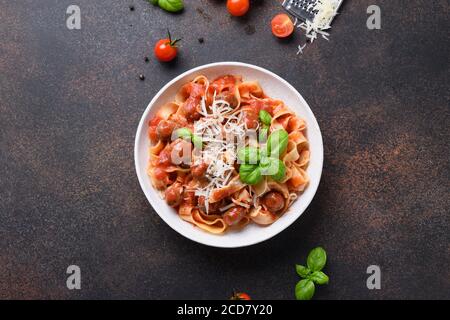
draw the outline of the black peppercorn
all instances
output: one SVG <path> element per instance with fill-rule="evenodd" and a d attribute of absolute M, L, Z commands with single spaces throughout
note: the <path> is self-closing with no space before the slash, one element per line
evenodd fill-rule
<path fill-rule="evenodd" d="M 132 5 L 129 6 L 130 11 L 134 11 L 135 9 L 136 8 Z"/>
<path fill-rule="evenodd" d="M 199 43 L 204 43 L 204 39 L 205 38 L 202 37 L 198 38 Z"/>
<path fill-rule="evenodd" d="M 140 74 L 139 77 L 139 79 L 143 81 L 144 79 L 145 81 L 145 76 L 142 74 Z"/>
<path fill-rule="evenodd" d="M 145 62 L 149 62 L 149 58 L 146 56 L 145 55 L 144 60 Z"/>

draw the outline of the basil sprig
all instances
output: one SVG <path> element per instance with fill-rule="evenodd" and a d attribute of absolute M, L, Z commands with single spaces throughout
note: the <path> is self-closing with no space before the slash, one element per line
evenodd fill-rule
<path fill-rule="evenodd" d="M 269 176 L 276 181 L 281 181 L 284 179 L 286 172 L 286 168 L 283 162 L 279 158 L 280 155 L 284 153 L 287 148 L 288 138 L 288 134 L 285 130 L 281 129 L 275 131 L 268 137 L 266 146 L 263 150 L 253 147 L 248 147 L 238 150 L 237 156 L 241 164 L 239 171 L 241 181 L 249 185 L 253 185 L 257 184 L 262 180 L 263 176 Z M 267 118 L 266 121 L 270 121 Z"/>
<path fill-rule="evenodd" d="M 324 267 L 326 263 L 327 258 L 325 250 L 321 247 L 317 247 L 310 252 L 307 258 L 307 266 L 300 265 L 296 265 L 296 271 L 299 276 L 304 279 L 298 282 L 295 288 L 295 295 L 297 300 L 310 300 L 313 296 L 315 292 L 315 284 L 320 285 L 328 284 L 329 278 L 326 274 L 321 271 Z"/>
<path fill-rule="evenodd" d="M 152 4 L 157 5 L 161 8 L 169 12 L 177 12 L 183 10 L 184 6 L 183 0 L 149 0 Z"/>

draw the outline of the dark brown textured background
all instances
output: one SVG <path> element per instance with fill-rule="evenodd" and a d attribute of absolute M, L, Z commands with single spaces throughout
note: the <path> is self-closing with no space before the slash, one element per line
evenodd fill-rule
<path fill-rule="evenodd" d="M 315 299 L 450 298 L 449 160 L 450 145 L 448 1 L 429 1 L 347 0 L 332 30 L 331 42 L 320 40 L 307 48 L 304 56 L 296 56 L 296 45 L 305 40 L 300 31 L 289 41 L 279 41 L 272 36 L 268 25 L 272 16 L 282 10 L 277 1 L 254 1 L 247 17 L 239 19 L 228 16 L 223 1 L 187 0 L 183 14 L 169 14 L 143 1 L 79 0 L 0 0 L 0 298 L 153 298 L 224 299 L 235 288 L 246 291 L 256 299 L 292 299 L 297 278 L 293 264 L 304 262 L 310 248 L 321 245 L 327 250 L 329 258 L 325 271 L 331 278 L 330 284 L 317 289 Z M 207 63 L 226 60 L 248 62 L 270 69 L 286 79 L 298 89 L 309 103 L 319 122 L 324 137 L 325 161 L 321 185 L 310 207 L 295 224 L 271 240 L 252 247 L 226 250 L 207 247 L 187 240 L 170 229 L 151 208 L 140 188 L 134 171 L 133 152 L 134 134 L 143 111 L 154 94 L 168 81 L 185 70 Z M 154 60 L 151 52 L 154 42 L 165 35 L 167 26 L 175 36 L 183 38 L 180 56 L 174 64 L 160 64 Z M 81 6 L 82 30 L 70 31 L 65 26 L 65 10 L 70 3 Z M 82 273 L 82 290 L 70 291 L 65 287 L 66 267 L 71 264 L 80 265 Z M 382 11 L 382 30 L 369 31 L 366 27 L 366 10 L 369 4 L 378 4 Z M 374 263 L 382 268 L 382 290 L 366 289 L 366 268 Z M 140 72 L 146 75 L 145 82 L 138 79 Z M 143 62 L 145 55 L 150 55 L 150 63 Z M 136 8 L 132 13 L 128 7 L 132 2 Z M 196 40 L 204 36 L 203 45 Z"/>

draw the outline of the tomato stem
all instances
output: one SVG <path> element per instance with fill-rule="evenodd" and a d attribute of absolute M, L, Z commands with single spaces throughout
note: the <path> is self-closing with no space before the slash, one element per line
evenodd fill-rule
<path fill-rule="evenodd" d="M 168 44 L 173 47 L 176 47 L 177 42 L 181 41 L 183 39 L 181 38 L 173 40 L 172 39 L 171 34 L 168 28 L 167 30 L 168 34 L 169 42 Z"/>

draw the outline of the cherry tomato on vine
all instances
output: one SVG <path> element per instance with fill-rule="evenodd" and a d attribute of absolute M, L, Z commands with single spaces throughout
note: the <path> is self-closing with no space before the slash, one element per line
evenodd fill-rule
<path fill-rule="evenodd" d="M 168 34 L 168 38 L 159 40 L 156 44 L 154 48 L 154 53 L 156 57 L 159 61 L 166 62 L 168 62 L 172 60 L 177 56 L 178 48 L 176 45 L 181 39 L 177 39 L 173 40 L 172 39 L 169 31 Z"/>
<path fill-rule="evenodd" d="M 250 5 L 249 0 L 227 0 L 227 8 L 230 14 L 234 16 L 241 16 L 245 15 L 248 11 Z"/>
<path fill-rule="evenodd" d="M 292 21 L 288 15 L 286 14 L 278 14 L 273 18 L 271 22 L 272 32 L 276 37 L 283 38 L 287 37 L 293 33 L 294 29 L 294 25 Z"/>

